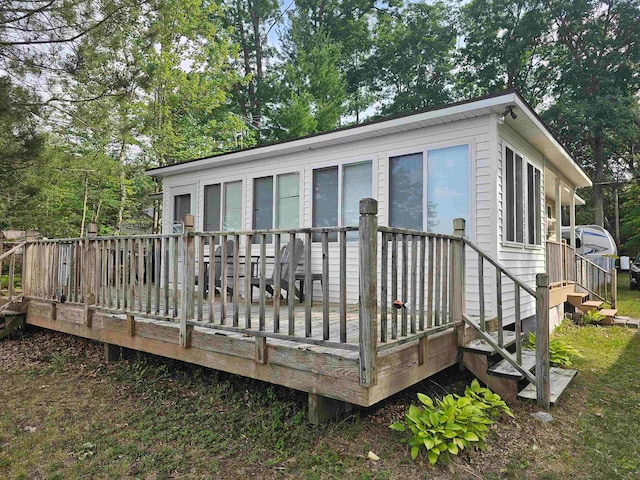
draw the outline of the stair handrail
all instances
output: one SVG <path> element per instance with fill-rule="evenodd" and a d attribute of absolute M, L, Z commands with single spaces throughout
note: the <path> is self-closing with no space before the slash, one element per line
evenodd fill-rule
<path fill-rule="evenodd" d="M 612 274 L 608 271 L 597 264 L 593 262 L 584 256 L 583 256 L 575 252 L 576 259 L 586 263 L 589 267 L 594 268 L 605 275 L 605 295 L 603 296 L 591 289 L 581 281 L 582 279 L 582 275 L 578 275 L 577 271 L 578 269 L 578 262 L 576 262 L 576 278 L 575 283 L 581 288 L 585 290 L 590 294 L 598 298 L 602 301 L 612 303 L 607 297 L 607 291 L 606 286 L 608 282 L 610 284 L 609 293 L 613 294 L 612 289 L 615 288 L 613 284 Z"/>
<path fill-rule="evenodd" d="M 469 246 L 501 272 L 510 279 L 522 289 L 529 293 L 533 297 L 537 296 L 535 290 L 530 287 L 519 279 L 498 261 L 493 258 L 488 254 L 482 250 L 466 237 L 463 237 L 464 243 Z"/>
<path fill-rule="evenodd" d="M 0 261 L 4 260 L 4 259 L 9 257 L 15 253 L 20 249 L 25 246 L 28 242 L 27 241 L 23 241 L 17 245 L 11 248 L 11 249 L 0 255 Z"/>

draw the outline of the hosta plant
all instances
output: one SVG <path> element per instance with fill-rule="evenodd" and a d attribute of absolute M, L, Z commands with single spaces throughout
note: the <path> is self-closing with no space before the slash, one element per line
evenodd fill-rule
<path fill-rule="evenodd" d="M 550 364 L 554 366 L 564 367 L 568 367 L 572 366 L 572 359 L 575 357 L 581 357 L 580 353 L 573 347 L 558 339 L 553 339 L 549 341 Z M 535 349 L 536 338 L 534 333 L 529 332 L 528 348 Z"/>
<path fill-rule="evenodd" d="M 411 433 L 408 442 L 411 448 L 411 456 L 414 460 L 424 449 L 431 464 L 448 460 L 451 455 L 456 455 L 466 448 L 484 448 L 486 437 L 490 426 L 503 413 L 513 416 L 512 412 L 500 396 L 483 387 L 474 379 L 466 389 L 464 396 L 450 394 L 441 399 L 433 400 L 425 394 L 417 393 L 421 406 L 411 405 L 403 421 L 393 423 L 390 428 L 402 432 Z"/>
<path fill-rule="evenodd" d="M 596 310 L 590 310 L 590 311 L 583 315 L 582 319 L 584 323 L 585 324 L 587 325 L 592 324 L 596 324 L 600 322 L 605 319 L 605 318 L 606 317 Z"/>

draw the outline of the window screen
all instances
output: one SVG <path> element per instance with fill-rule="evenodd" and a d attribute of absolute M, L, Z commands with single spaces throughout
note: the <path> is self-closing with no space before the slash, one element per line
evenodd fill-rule
<path fill-rule="evenodd" d="M 183 221 L 184 216 L 190 213 L 191 203 L 191 194 L 184 194 L 182 195 L 176 195 L 174 198 L 174 223 L 179 223 Z"/>
<path fill-rule="evenodd" d="M 430 150 L 427 159 L 427 231 L 432 233 L 453 234 L 453 218 L 460 218 L 469 219 L 470 190 L 469 185 L 469 148 L 467 144 L 454 147 Z"/>
<path fill-rule="evenodd" d="M 214 185 L 207 185 L 204 189 L 204 223 L 203 221 L 204 231 L 220 231 L 221 209 L 221 184 L 216 184 Z"/>
<path fill-rule="evenodd" d="M 254 179 L 254 195 L 253 202 L 254 206 L 253 225 L 253 229 L 268 229 L 272 228 L 273 222 L 273 177 L 269 176 L 269 177 L 258 178 Z"/>
<path fill-rule="evenodd" d="M 346 165 L 343 168 L 343 176 L 342 217 L 342 226 L 355 226 L 359 225 L 359 203 L 362 198 L 367 198 L 372 196 L 372 162 L 368 162 Z M 348 232 L 347 236 L 350 239 L 358 238 L 358 232 Z"/>
<path fill-rule="evenodd" d="M 241 222 L 242 198 L 241 194 L 242 186 L 241 180 L 236 182 L 226 183 L 224 186 L 224 206 L 223 229 L 226 231 L 241 230 L 242 227 Z"/>
<path fill-rule="evenodd" d="M 299 221 L 299 174 L 293 173 L 291 174 L 278 175 L 277 180 L 276 224 L 276 228 L 298 228 L 300 224 Z"/>
<path fill-rule="evenodd" d="M 332 226 L 338 226 L 338 166 L 314 170 L 313 177 L 313 200 L 312 225 L 315 227 Z M 321 240 L 321 235 L 315 235 L 314 240 Z M 334 241 L 336 238 L 336 234 L 329 237 Z"/>
<path fill-rule="evenodd" d="M 419 230 L 423 230 L 423 153 L 409 154 L 390 158 L 390 178 L 389 182 L 390 210 L 390 217 L 389 222 L 390 226 L 400 227 Z"/>

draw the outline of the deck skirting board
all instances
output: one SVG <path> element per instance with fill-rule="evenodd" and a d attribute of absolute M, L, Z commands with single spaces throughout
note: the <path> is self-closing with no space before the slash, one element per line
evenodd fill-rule
<path fill-rule="evenodd" d="M 457 362 L 457 338 L 454 330 L 438 333 L 418 342 L 403 345 L 380 353 L 378 365 L 378 384 L 370 387 L 360 385 L 360 366 L 357 352 L 341 350 L 315 345 L 308 345 L 277 339 L 267 339 L 263 363 L 257 361 L 255 337 L 194 326 L 191 332 L 188 349 L 179 345 L 179 324 L 136 317 L 133 322 L 134 336 L 130 335 L 132 325 L 127 326 L 127 319 L 95 311 L 91 327 L 84 324 L 85 309 L 80 305 L 63 305 L 32 300 L 27 305 L 27 324 L 86 338 L 231 373 L 362 406 L 370 406 L 419 381 Z"/>

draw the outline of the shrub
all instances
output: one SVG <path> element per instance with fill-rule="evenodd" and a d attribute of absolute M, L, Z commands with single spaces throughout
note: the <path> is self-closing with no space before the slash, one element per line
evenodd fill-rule
<path fill-rule="evenodd" d="M 552 339 L 549 344 L 550 360 L 551 366 L 568 367 L 572 366 L 572 357 L 580 357 L 580 353 L 573 347 L 558 339 Z M 529 334 L 528 348 L 535 349 L 536 336 L 531 331 Z"/>
<path fill-rule="evenodd" d="M 408 441 L 413 459 L 417 458 L 422 448 L 426 450 L 428 459 L 431 464 L 448 460 L 450 455 L 456 455 L 467 447 L 483 449 L 489 427 L 503 412 L 513 417 L 512 412 L 500 396 L 483 387 L 474 379 L 466 389 L 464 396 L 448 394 L 442 400 L 436 399 L 435 403 L 429 396 L 420 393 L 416 394 L 422 406 L 411 405 L 404 421 L 394 422 L 389 428 L 402 432 L 409 430 L 411 435 Z"/>
<path fill-rule="evenodd" d="M 596 324 L 604 320 L 605 316 L 596 310 L 592 310 L 583 315 L 582 319 L 584 323 L 585 324 L 589 325 L 590 324 Z"/>

